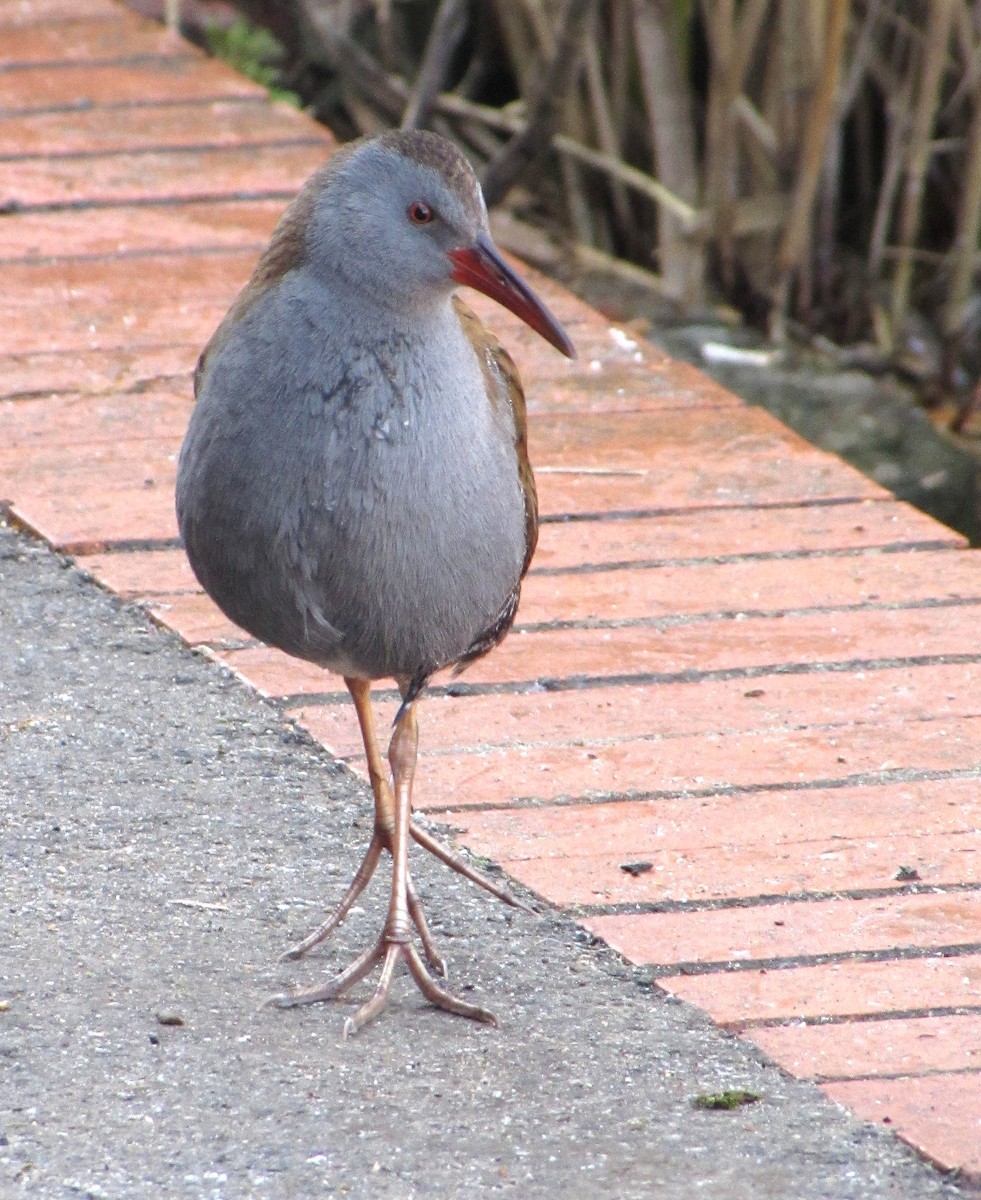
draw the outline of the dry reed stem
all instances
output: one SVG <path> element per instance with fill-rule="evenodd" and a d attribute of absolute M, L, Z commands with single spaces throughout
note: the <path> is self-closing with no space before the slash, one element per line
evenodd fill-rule
<path fill-rule="evenodd" d="M 304 17 L 313 62 L 331 76 L 321 103 L 344 105 L 347 119 L 366 132 L 397 123 L 449 132 L 482 164 L 491 202 L 514 183 L 567 229 L 569 254 L 620 276 L 639 269 L 646 287 L 690 305 L 702 304 L 707 278 L 733 298 L 744 287 L 768 304 L 774 336 L 842 301 L 842 271 L 851 270 L 848 296 L 860 296 L 850 327 L 863 334 L 871 322 L 887 351 L 916 306 L 932 305 L 937 332 L 955 346 L 977 293 L 981 228 L 981 10 L 976 0 L 613 0 L 434 0 L 409 6 L 388 0 L 282 0 Z M 503 55 L 518 97 L 503 108 L 480 103 Z M 432 21 L 413 63 L 401 32 L 424 11 Z M 850 222 L 850 261 L 843 256 L 842 228 Z M 864 264 L 864 296 L 855 283 Z"/>

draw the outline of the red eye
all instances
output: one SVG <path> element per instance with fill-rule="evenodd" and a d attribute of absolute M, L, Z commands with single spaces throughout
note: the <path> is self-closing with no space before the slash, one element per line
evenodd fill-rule
<path fill-rule="evenodd" d="M 416 225 L 424 225 L 430 223 L 434 218 L 434 213 L 431 207 L 426 203 L 422 201 L 413 201 L 408 208 L 408 217 L 411 222 Z"/>

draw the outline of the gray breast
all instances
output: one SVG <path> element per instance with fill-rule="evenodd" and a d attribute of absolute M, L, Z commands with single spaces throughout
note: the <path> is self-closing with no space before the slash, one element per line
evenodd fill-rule
<path fill-rule="evenodd" d="M 231 339 L 209 361 L 181 458 L 178 485 L 178 515 L 191 562 L 202 583 L 229 616 L 262 640 L 341 672 L 373 678 L 412 674 L 454 662 L 494 621 L 519 580 L 524 554 L 524 504 L 513 446 L 514 425 L 507 407 L 488 404 L 481 367 L 450 306 L 414 318 L 410 328 L 362 329 L 349 316 L 312 306 L 295 279 L 250 312 Z"/>

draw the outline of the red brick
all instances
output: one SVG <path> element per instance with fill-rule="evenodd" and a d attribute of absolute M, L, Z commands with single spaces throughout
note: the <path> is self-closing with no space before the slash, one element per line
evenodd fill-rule
<path fill-rule="evenodd" d="M 787 1025 L 758 1028 L 744 1034 L 796 1077 L 844 1080 L 855 1076 L 916 1075 L 934 1071 L 953 1071 L 961 1069 L 981 1069 L 981 1014 L 969 1014 L 853 1022 L 823 1025 Z"/>
<path fill-rule="evenodd" d="M 313 145 L 294 143 L 261 147 L 229 146 L 189 150 L 168 150 L 75 157 L 68 156 L 18 159 L 5 163 L 3 199 L 25 206 L 72 203 L 124 204 L 136 202 L 202 200 L 212 195 L 233 197 L 242 192 L 293 194 L 327 157 L 327 143 L 317 140 Z"/>
<path fill-rule="evenodd" d="M 0 0 L 0 27 L 16 28 L 29 25 L 34 26 L 44 22 L 66 22 L 82 19 L 118 19 L 120 11 L 119 5 L 111 0 Z"/>
<path fill-rule="evenodd" d="M 656 408 L 684 411 L 699 407 L 724 409 L 745 407 L 735 395 L 689 365 L 672 360 L 648 343 L 640 343 L 637 352 L 625 353 L 617 345 L 604 321 L 569 305 L 568 295 L 555 295 L 554 303 L 580 351 L 579 359 L 573 363 L 552 352 L 535 333 L 488 301 L 465 291 L 464 298 L 480 311 L 480 315 L 502 338 L 520 370 L 533 420 L 551 413 L 559 414 L 643 411 Z"/>
<path fill-rule="evenodd" d="M 167 481 L 146 488 L 122 487 L 90 493 L 75 493 L 67 487 L 63 492 L 32 499 L 28 502 L 15 502 L 11 507 L 14 517 L 36 535 L 69 554 L 93 553 L 116 541 L 136 539 L 164 539 L 177 536 L 176 521 L 173 512 L 173 482 Z"/>
<path fill-rule="evenodd" d="M 581 364 L 552 364 L 542 371 L 537 359 L 531 357 L 527 348 L 515 345 L 513 355 L 520 371 L 532 420 L 545 419 L 551 413 L 624 413 L 659 410 L 690 410 L 694 408 L 740 408 L 743 404 L 735 395 L 720 388 L 702 388 L 687 386 L 684 375 L 674 367 L 633 364 L 622 367 L 611 366 L 600 373 L 584 370 Z M 489 324 L 494 325 L 494 315 L 490 313 Z"/>
<path fill-rule="evenodd" d="M 657 902 L 669 899 L 706 900 L 815 891 L 821 893 L 893 886 L 899 865 L 913 865 L 923 881 L 933 884 L 981 883 L 981 856 L 977 852 L 977 836 L 973 832 L 937 837 L 898 833 L 870 842 L 826 839 L 818 843 L 740 843 L 735 840 L 690 852 L 644 848 L 644 835 L 638 831 L 637 846 L 615 860 L 603 855 L 530 859 L 517 862 L 495 853 L 492 844 L 484 852 L 529 888 L 556 905 L 576 905 Z M 651 864 L 651 871 L 633 880 L 618 865 L 640 859 Z"/>
<path fill-rule="evenodd" d="M 834 662 L 962 653 L 978 627 L 979 605 L 947 609 L 939 622 L 935 608 L 795 615 L 778 618 L 748 618 L 742 621 L 707 621 L 666 628 L 580 629 L 513 633 L 502 645 L 467 671 L 467 683 L 515 682 L 582 675 L 602 677 L 628 674 L 723 670 L 768 664 Z"/>
<path fill-rule="evenodd" d="M 729 844 L 740 847 L 826 844 L 830 846 L 850 840 L 888 838 L 901 830 L 918 837 L 972 832 L 981 821 L 981 797 L 976 778 L 962 778 L 808 790 L 777 790 L 755 794 L 662 798 L 539 808 L 490 810 L 457 814 L 460 829 L 477 852 L 514 863 L 538 858 L 603 857 L 619 862 L 633 856 L 644 858 L 652 854 L 699 853 Z M 633 889 L 644 883 L 643 875 L 625 885 Z"/>
<path fill-rule="evenodd" d="M 290 656 L 274 648 L 262 646 L 254 648 L 224 652 L 218 656 L 222 662 L 263 695 L 273 697 L 299 692 L 344 691 L 344 684 L 340 678 L 311 663 Z"/>
<path fill-rule="evenodd" d="M 188 55 L 190 48 L 188 43 L 154 22 L 142 19 L 117 8 L 115 18 L 99 17 L 44 24 L 23 24 L 5 32 L 0 50 L 0 69 L 18 66 L 121 59 L 145 55 Z"/>
<path fill-rule="evenodd" d="M 284 200 L 242 202 L 225 200 L 203 203 L 190 202 L 155 208 L 152 220 L 135 220 L 133 208 L 123 206 L 100 209 L 32 213 L 4 218 L 3 254 L 5 259 L 69 258 L 82 256 L 153 255 L 154 251 L 180 251 L 189 257 L 202 250 L 246 249 L 257 258 L 288 201 Z M 140 258 L 129 257 L 130 271 L 140 270 Z"/>
<path fill-rule="evenodd" d="M 189 645 L 195 646 L 203 644 L 218 645 L 225 642 L 236 642 L 250 639 L 249 634 L 231 622 L 202 591 L 189 594 L 180 593 L 155 596 L 147 602 L 148 611 L 158 623 L 175 632 Z"/>
<path fill-rule="evenodd" d="M 191 595 L 200 593 L 200 588 L 194 576 L 183 550 L 170 550 L 80 555 L 76 560 L 79 568 L 88 571 L 103 585 L 128 600 L 168 596 L 176 594 Z"/>
<path fill-rule="evenodd" d="M 964 1073 L 938 1076 L 874 1081 L 824 1084 L 822 1088 L 831 1098 L 846 1106 L 865 1120 L 880 1124 L 888 1118 L 888 1128 L 946 1170 L 959 1168 L 965 1178 L 981 1179 L 981 1073 Z"/>
<path fill-rule="evenodd" d="M 875 962 L 850 961 L 784 970 L 748 971 L 721 974 L 661 977 L 658 982 L 663 989 L 706 1010 L 717 1022 L 737 1030 L 748 1022 L 764 1020 L 774 1021 L 823 1016 L 852 1016 L 907 1011 L 915 1009 L 977 1006 L 981 988 L 981 954 L 959 957 L 933 957 Z"/>
<path fill-rule="evenodd" d="M 5 444 L 0 450 L 0 467 L 21 462 L 33 478 L 44 470 L 43 463 L 52 454 L 59 470 L 66 466 L 65 455 L 56 453 L 56 447 L 67 447 L 72 453 L 69 462 L 73 462 L 81 447 L 96 443 L 116 443 L 127 440 L 145 441 L 162 438 L 172 443 L 182 438 L 191 408 L 191 393 L 175 394 L 168 380 L 139 394 L 111 392 L 99 395 L 83 394 L 61 394 L 33 400 L 0 401 L 0 416 L 5 432 Z"/>
<path fill-rule="evenodd" d="M 910 668 L 772 676 L 754 679 L 704 680 L 696 684 L 626 685 L 620 688 L 494 697 L 464 697 L 465 708 L 436 705 L 429 723 L 440 746 L 507 746 L 507 732 L 526 726 L 536 730 L 535 742 L 592 748 L 603 758 L 603 744 L 630 743 L 636 737 L 639 764 L 648 777 L 660 777 L 662 765 L 686 752 L 672 743 L 680 738 L 705 736 L 707 744 L 689 760 L 689 771 L 699 771 L 714 762 L 762 752 L 764 743 L 741 742 L 743 735 L 773 736 L 775 749 L 784 735 L 813 734 L 816 754 L 839 745 L 837 760 L 853 772 L 858 765 L 843 749 L 853 723 L 924 722 L 923 738 L 931 741 L 939 732 L 930 722 L 977 715 L 975 693 L 978 669 L 974 664 L 938 664 Z M 870 751 L 876 762 L 890 759 L 887 744 Z M 622 766 L 633 760 L 632 750 L 623 758 Z M 792 763 L 794 750 L 785 751 Z M 504 741 L 494 730 L 504 730 Z"/>
<path fill-rule="evenodd" d="M 215 61 L 203 62 L 187 48 L 181 57 L 160 58 L 156 62 L 95 66 L 82 63 L 52 69 L 46 66 L 31 67 L 0 74 L 0 109 L 8 114 L 52 107 L 71 109 L 92 105 L 202 100 L 235 97 L 263 97 L 265 90 Z"/>
<path fill-rule="evenodd" d="M 556 577 L 537 574 L 534 567 L 524 581 L 518 624 L 598 619 L 626 621 L 683 614 L 785 610 L 813 606 L 836 606 L 875 603 L 907 605 L 932 599 L 981 598 L 981 563 L 974 553 L 943 551 L 879 554 L 785 560 L 762 560 L 658 567 L 652 570 L 615 570 Z"/>
<path fill-rule="evenodd" d="M 420 809 L 462 809 L 476 804 L 503 807 L 516 800 L 546 802 L 558 799 L 662 791 L 707 790 L 828 781 L 894 769 L 946 771 L 981 764 L 981 723 L 977 720 L 956 720 L 924 726 L 913 739 L 906 724 L 844 726 L 831 732 L 810 730 L 770 733 L 756 730 L 742 734 L 670 738 L 658 743 L 640 741 L 560 747 L 529 745 L 538 731 L 532 722 L 519 729 L 510 723 L 489 727 L 487 732 L 508 744 L 506 749 L 440 752 L 433 744 L 439 731 L 429 717 L 439 702 L 430 700 L 422 712 L 422 749 L 416 798 Z M 298 705 L 294 715 L 333 752 L 341 756 L 360 753 L 355 729 L 339 711 L 312 704 Z"/>
<path fill-rule="evenodd" d="M 358 773 L 364 775 L 363 746 L 353 705 L 343 703 L 303 706 L 290 711 L 288 715 L 293 717 L 336 757 L 349 760 L 349 765 Z M 379 701 L 376 696 L 375 703 L 378 730 L 384 731 L 390 728 L 398 706 L 397 699 Z M 344 692 L 344 682 L 334 675 L 324 674 L 322 680 L 324 691 Z M 415 807 L 420 808 L 421 792 L 417 792 Z"/>
<path fill-rule="evenodd" d="M 64 352 L 126 347 L 172 345 L 183 342 L 202 347 L 251 273 L 257 255 L 252 250 L 204 255 L 143 257 L 137 270 L 129 259 L 64 261 L 51 264 L 5 264 L 0 267 L 0 283 L 5 293 L 5 324 L 0 333 L 0 354 L 30 354 L 39 350 Z M 39 337 L 37 314 L 43 310 L 46 315 L 44 331 Z"/>
<path fill-rule="evenodd" d="M 964 546 L 964 539 L 935 520 L 897 501 L 868 501 L 828 506 L 788 506 L 780 509 L 760 508 L 690 510 L 642 519 L 554 522 L 542 524 L 534 565 L 537 570 L 638 561 L 701 558 L 723 555 L 809 551 L 821 549 L 861 548 L 944 540 L 952 546 Z"/>
<path fill-rule="evenodd" d="M 729 506 L 737 504 L 788 503 L 830 498 L 888 498 L 888 493 L 840 461 L 820 451 L 751 443 L 705 444 L 703 454 L 695 430 L 687 448 L 660 453 L 653 443 L 641 448 L 652 457 L 649 467 L 618 463 L 607 445 L 605 465 L 600 459 L 600 448 L 577 464 L 570 461 L 572 455 L 540 445 L 532 454 L 542 515 L 552 515 L 666 508 Z M 533 425 L 537 437 L 542 424 Z M 693 415 L 711 410 L 693 410 Z"/>
<path fill-rule="evenodd" d="M 70 553 L 93 552 L 109 542 L 128 539 L 171 538 L 177 535 L 173 496 L 178 440 L 161 439 L 147 442 L 133 440 L 88 445 L 81 463 L 77 447 L 49 446 L 14 466 L 8 461 L 3 471 L 3 491 L 14 500 L 13 510 L 17 518 L 54 545 Z"/>
<path fill-rule="evenodd" d="M 981 804 L 977 778 L 828 790 L 778 791 L 752 795 L 656 799 L 647 801 L 460 813 L 452 819 L 471 849 L 502 864 L 509 873 L 556 904 L 636 903 L 891 887 L 900 866 L 914 867 L 925 884 L 981 881 L 981 856 L 976 853 Z M 649 862 L 649 872 L 633 876 L 622 870 L 622 863 Z"/>
<path fill-rule="evenodd" d="M 805 443 L 761 409 L 744 407 L 732 408 L 675 409 L 646 413 L 597 413 L 587 416 L 557 411 L 531 424 L 530 438 L 533 461 L 547 469 L 551 467 L 618 470 L 628 474 L 656 475 L 663 461 L 682 460 L 696 466 L 702 455 L 731 457 L 764 452 L 782 457 L 809 449 Z"/>
<path fill-rule="evenodd" d="M 141 390 L 167 381 L 177 393 L 190 397 L 192 372 L 199 350 L 198 346 L 165 346 L 72 352 L 39 352 L 0 356 L 0 390 L 7 395 L 25 399 L 31 396 L 78 392 L 99 393 L 114 391 L 139 394 Z"/>
<path fill-rule="evenodd" d="M 971 944 L 981 941 L 981 893 L 920 894 L 868 899 L 847 899 L 702 911 L 599 916 L 583 919 L 583 925 L 631 961 L 644 964 L 709 963 L 868 951 L 897 950 Z"/>
<path fill-rule="evenodd" d="M 199 146 L 235 146 L 282 141 L 322 139 L 326 148 L 333 143 L 327 130 L 290 105 L 270 102 L 266 97 L 252 96 L 245 98 L 186 104 L 174 103 L 105 109 L 95 108 L 73 112 L 69 122 L 64 112 L 30 112 L 0 118 L 0 154 L 22 158 L 34 155 L 48 157 L 61 154 L 100 153 Z"/>
<path fill-rule="evenodd" d="M 844 726 L 834 731 L 748 732 L 742 734 L 671 738 L 654 745 L 648 742 L 622 742 L 607 746 L 543 749 L 517 744 L 506 750 L 426 758 L 420 769 L 422 807 L 470 804 L 506 804 L 510 799 L 546 801 L 569 797 L 653 791 L 711 790 L 843 779 L 890 769 L 949 770 L 981 764 L 981 723 L 977 719 L 923 727 L 914 739 L 904 722 L 877 726 Z"/>
<path fill-rule="evenodd" d="M 761 679 L 704 680 L 699 682 L 588 688 L 580 690 L 426 697 L 421 713 L 429 748 L 438 751 L 522 749 L 537 746 L 558 765 L 562 754 L 595 751 L 601 762 L 607 750 L 624 755 L 623 764 L 637 759 L 650 787 L 665 787 L 663 764 L 688 759 L 686 778 L 709 763 L 724 763 L 730 756 L 742 774 L 740 759 L 764 752 L 764 745 L 780 746 L 786 737 L 814 737 L 816 749 L 823 744 L 834 764 L 836 739 L 868 735 L 870 752 L 879 763 L 894 757 L 885 735 L 877 740 L 874 727 L 913 722 L 926 743 L 958 721 L 978 716 L 978 664 L 967 663 L 849 672 L 776 675 Z M 857 762 L 848 759 L 833 773 L 846 775 L 857 769 Z M 908 756 L 912 734 L 894 748 L 901 758 Z M 704 743 L 699 753 L 690 751 L 700 738 Z M 745 695 L 761 687 L 763 695 Z"/>

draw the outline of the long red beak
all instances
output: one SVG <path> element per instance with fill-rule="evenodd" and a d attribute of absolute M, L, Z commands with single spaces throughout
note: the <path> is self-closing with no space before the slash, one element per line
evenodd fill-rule
<path fill-rule="evenodd" d="M 479 234 L 474 246 L 450 251 L 449 257 L 455 266 L 451 276 L 455 282 L 472 287 L 495 300 L 511 311 L 568 358 L 574 358 L 576 353 L 573 344 L 555 318 L 522 279 L 509 267 L 486 234 Z"/>

